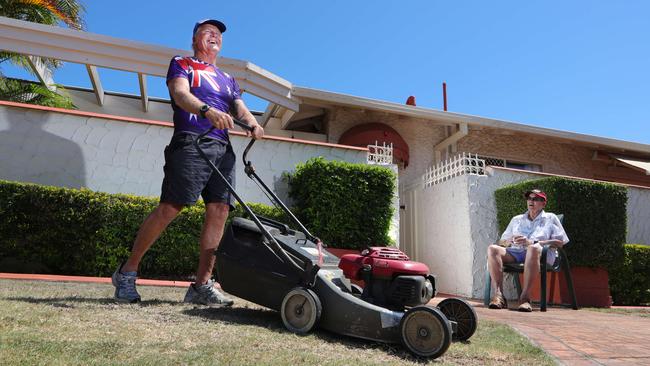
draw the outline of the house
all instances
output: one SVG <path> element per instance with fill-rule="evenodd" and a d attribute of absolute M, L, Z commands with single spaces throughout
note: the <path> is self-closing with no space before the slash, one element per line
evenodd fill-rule
<path fill-rule="evenodd" d="M 497 234 L 492 192 L 503 184 L 550 174 L 620 183 L 629 186 L 628 241 L 650 244 L 650 229 L 645 225 L 650 219 L 650 145 L 531 126 L 523 124 L 376 100 L 297 86 L 249 62 L 222 58 L 218 66 L 237 78 L 243 90 L 267 101 L 268 107 L 256 115 L 270 137 L 260 144 L 259 158 L 263 178 L 282 191 L 281 175 L 296 163 L 318 155 L 349 161 L 362 161 L 379 146 L 390 145 L 399 178 L 400 246 L 415 259 L 423 261 L 444 278 L 440 291 L 480 297 L 485 261 L 485 247 Z M 168 101 L 149 97 L 147 89 L 147 76 L 164 77 L 172 55 L 188 55 L 186 51 L 0 17 L 0 48 L 23 54 L 49 57 L 85 65 L 93 90 L 69 88 L 79 111 L 65 111 L 1 102 L 0 107 L 0 133 L 5 133 L 5 140 L 0 135 L 0 178 L 33 181 L 111 191 L 156 195 L 162 172 L 162 150 L 170 135 L 171 110 Z M 138 74 L 140 95 L 132 96 L 110 93 L 102 88 L 99 66 Z M 53 84 L 51 79 L 35 65 L 35 70 L 46 85 Z M 244 143 L 242 135 L 235 134 L 235 144 L 240 151 Z M 16 162 L 15 149 L 33 149 L 19 154 L 23 161 Z M 43 142 L 36 146 L 24 143 L 35 139 Z M 65 147 L 65 140 L 73 142 L 78 148 Z M 18 121 L 27 121 L 37 127 L 28 128 Z M 247 193 L 250 187 L 244 182 L 243 190 Z"/>

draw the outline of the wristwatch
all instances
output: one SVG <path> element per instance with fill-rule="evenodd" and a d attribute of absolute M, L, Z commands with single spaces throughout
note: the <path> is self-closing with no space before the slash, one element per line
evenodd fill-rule
<path fill-rule="evenodd" d="M 199 115 L 200 113 L 201 118 L 206 118 L 206 114 L 209 109 L 212 108 L 207 104 L 205 104 L 201 106 L 199 110 Z"/>
<path fill-rule="evenodd" d="M 539 243 L 539 240 L 534 240 L 533 243 L 534 245 Z"/>

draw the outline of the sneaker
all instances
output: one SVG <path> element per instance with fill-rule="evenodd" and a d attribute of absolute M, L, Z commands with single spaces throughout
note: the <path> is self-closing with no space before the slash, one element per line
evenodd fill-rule
<path fill-rule="evenodd" d="M 133 303 L 138 303 L 141 299 L 139 293 L 137 292 L 135 283 L 137 276 L 137 272 L 126 272 L 122 273 L 121 270 L 124 263 L 122 263 L 118 268 L 112 275 L 112 283 L 115 288 L 114 298 L 119 301 Z"/>
<path fill-rule="evenodd" d="M 184 301 L 185 303 L 189 303 L 205 305 L 213 305 L 232 306 L 234 302 L 233 300 L 227 297 L 214 287 L 214 280 L 210 280 L 205 285 L 199 285 L 194 283 L 190 285 L 185 296 Z"/>

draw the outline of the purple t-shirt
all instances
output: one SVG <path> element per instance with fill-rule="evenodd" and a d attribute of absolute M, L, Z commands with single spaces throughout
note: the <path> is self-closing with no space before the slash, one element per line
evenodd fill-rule
<path fill-rule="evenodd" d="M 176 56 L 171 60 L 167 75 L 167 82 L 176 77 L 182 77 L 187 79 L 190 85 L 190 92 L 203 102 L 220 111 L 228 113 L 235 100 L 241 98 L 239 86 L 234 78 L 214 65 L 200 61 L 193 57 L 186 57 Z M 174 113 L 173 119 L 174 123 L 174 134 L 185 132 L 197 134 L 205 132 L 212 125 L 207 118 L 202 118 L 198 115 L 186 112 L 175 103 L 172 96 L 172 106 Z M 209 136 L 228 142 L 227 129 L 212 131 Z"/>

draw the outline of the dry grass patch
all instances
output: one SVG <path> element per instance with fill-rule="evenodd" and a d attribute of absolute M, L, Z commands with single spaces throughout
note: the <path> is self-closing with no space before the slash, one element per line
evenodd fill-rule
<path fill-rule="evenodd" d="M 440 364 L 477 365 L 518 365 L 523 364 L 552 365 L 552 359 L 508 327 L 487 321 L 479 321 L 478 331 L 469 342 L 453 344 L 444 356 L 436 360 L 424 360 L 413 357 L 400 346 L 369 342 L 318 330 L 306 336 L 297 336 L 285 330 L 278 313 L 238 299 L 233 308 L 211 308 L 180 303 L 186 289 L 142 286 L 139 290 L 144 300 L 141 304 L 117 304 L 112 299 L 113 289 L 111 285 L 95 284 L 0 280 L 0 359 L 4 364 L 19 365 L 45 364 L 54 365 L 124 365 L 234 364 L 238 365 L 265 364 L 290 365 L 308 364 L 329 365 L 387 365 Z"/>

